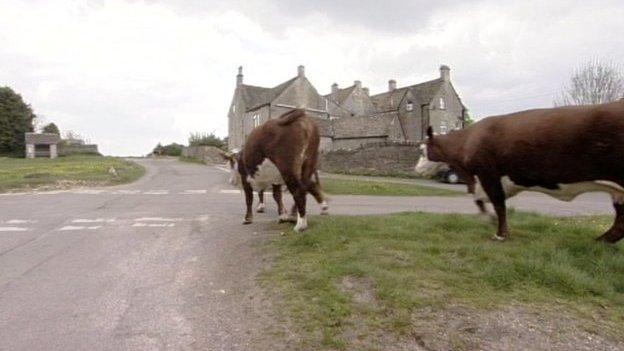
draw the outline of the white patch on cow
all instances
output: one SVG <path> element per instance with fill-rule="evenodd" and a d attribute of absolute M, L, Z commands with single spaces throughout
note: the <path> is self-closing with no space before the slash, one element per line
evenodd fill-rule
<path fill-rule="evenodd" d="M 265 204 L 263 203 L 259 203 L 256 209 L 257 212 L 261 213 L 265 211 Z"/>
<path fill-rule="evenodd" d="M 305 230 L 308 226 L 307 221 L 307 217 L 305 216 L 301 217 L 298 213 L 297 215 L 297 222 L 294 228 L 295 231 L 298 232 Z"/>
<path fill-rule="evenodd" d="M 321 211 L 321 215 L 325 215 L 329 214 L 329 210 L 328 212 L 329 207 L 326 201 L 323 201 L 320 205 Z"/>
<path fill-rule="evenodd" d="M 531 191 L 543 193 L 562 201 L 568 202 L 573 200 L 578 196 L 584 193 L 591 192 L 605 192 L 611 195 L 615 203 L 624 203 L 624 188 L 613 182 L 600 180 L 596 181 L 591 181 L 572 183 L 566 183 L 558 184 L 559 189 L 549 189 L 537 186 L 533 187 L 524 187 L 516 184 L 507 176 L 503 176 L 501 182 L 506 198 L 510 198 L 524 191 Z M 489 202 L 489 198 L 479 182 L 477 180 L 475 188 L 474 199 Z"/>
<path fill-rule="evenodd" d="M 421 146 L 421 151 L 422 153 L 414 169 L 417 174 L 423 177 L 432 177 L 441 171 L 448 169 L 447 163 L 430 161 L 427 155 L 427 148 L 425 144 L 421 145 Z"/>
<path fill-rule="evenodd" d="M 269 159 L 266 159 L 259 165 L 257 170 L 253 176 L 249 175 L 247 177 L 247 181 L 252 187 L 256 191 L 263 190 L 272 186 L 273 185 L 283 185 L 284 182 L 278 169 Z"/>

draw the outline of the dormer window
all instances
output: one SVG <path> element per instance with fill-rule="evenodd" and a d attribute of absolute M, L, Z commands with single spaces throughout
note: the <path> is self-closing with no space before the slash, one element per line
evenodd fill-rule
<path fill-rule="evenodd" d="M 408 111 L 408 112 L 413 110 L 413 103 L 410 101 L 408 101 L 406 105 L 406 111 Z"/>
<path fill-rule="evenodd" d="M 445 109 L 445 101 L 443 97 L 440 97 L 439 100 L 439 108 L 441 109 Z"/>

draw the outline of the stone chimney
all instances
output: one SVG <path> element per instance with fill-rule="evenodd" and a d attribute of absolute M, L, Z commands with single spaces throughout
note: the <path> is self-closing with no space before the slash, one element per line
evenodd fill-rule
<path fill-rule="evenodd" d="M 357 80 L 356 81 L 355 79 L 354 84 L 357 89 L 360 89 L 361 87 L 361 81 Z"/>
<path fill-rule="evenodd" d="M 238 73 L 236 77 L 236 81 L 238 87 L 239 86 L 243 84 L 243 77 L 242 70 L 242 66 L 239 66 L 238 69 Z"/>
<path fill-rule="evenodd" d="M 337 83 L 333 83 L 331 86 L 331 92 L 332 96 L 336 94 L 338 91 L 338 85 Z"/>
<path fill-rule="evenodd" d="M 367 87 L 365 87 L 362 89 L 365 95 L 369 96 L 369 88 Z"/>
<path fill-rule="evenodd" d="M 303 65 L 299 65 L 297 69 L 297 75 L 300 79 L 301 78 L 305 77 L 305 67 Z"/>
<path fill-rule="evenodd" d="M 396 80 L 392 79 L 388 81 L 388 89 L 389 91 L 393 91 L 396 90 L 397 86 Z"/>
<path fill-rule="evenodd" d="M 446 65 L 441 65 L 440 68 L 440 77 L 442 80 L 447 82 L 450 81 L 450 68 Z"/>

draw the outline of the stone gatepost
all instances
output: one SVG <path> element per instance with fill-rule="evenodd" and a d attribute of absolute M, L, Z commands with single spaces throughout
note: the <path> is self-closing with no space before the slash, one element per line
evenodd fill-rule
<path fill-rule="evenodd" d="M 53 159 L 57 158 L 58 155 L 57 150 L 57 144 L 51 144 L 50 147 L 50 158 Z"/>

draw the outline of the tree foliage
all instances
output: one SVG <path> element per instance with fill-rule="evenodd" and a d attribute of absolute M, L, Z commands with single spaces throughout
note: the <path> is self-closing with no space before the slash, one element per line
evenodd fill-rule
<path fill-rule="evenodd" d="M 178 157 L 181 156 L 184 146 L 176 143 L 172 143 L 164 146 L 160 143 L 158 143 L 158 145 L 154 148 L 152 152 L 154 155 L 161 156 L 174 156 Z"/>
<path fill-rule="evenodd" d="M 57 127 L 55 123 L 49 123 L 42 128 L 42 133 L 49 133 L 56 134 L 60 136 L 60 131 L 58 127 Z"/>
<path fill-rule="evenodd" d="M 24 137 L 24 133 L 33 131 L 33 121 L 36 117 L 29 105 L 24 102 L 21 96 L 8 87 L 0 87 L 0 154 L 10 154 L 15 155 L 24 153 L 25 144 Z"/>
<path fill-rule="evenodd" d="M 593 60 L 576 69 L 571 78 L 569 85 L 565 86 L 558 98 L 555 99 L 554 104 L 556 106 L 581 105 L 598 104 L 616 101 L 624 97 L 624 75 L 620 66 L 611 62 L 605 61 Z"/>
<path fill-rule="evenodd" d="M 212 146 L 223 149 L 227 148 L 227 142 L 226 138 L 222 139 L 217 136 L 213 133 L 191 133 L 188 140 L 189 146 Z"/>

